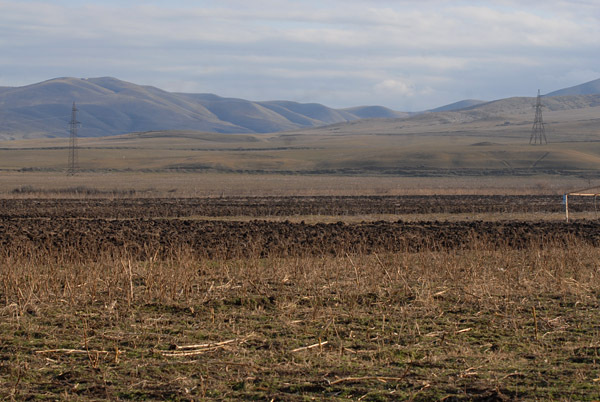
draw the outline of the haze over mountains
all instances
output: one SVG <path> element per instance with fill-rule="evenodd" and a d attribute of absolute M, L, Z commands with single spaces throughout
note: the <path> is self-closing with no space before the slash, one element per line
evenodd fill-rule
<path fill-rule="evenodd" d="M 381 106 L 365 106 L 343 109 L 335 109 L 314 103 L 306 104 L 288 101 L 270 101 L 256 102 L 240 99 L 220 97 L 212 94 L 195 94 L 173 93 L 149 86 L 142 86 L 108 77 L 87 79 L 69 78 L 58 78 L 23 87 L 0 87 L 0 139 L 11 139 L 67 136 L 72 102 L 76 102 L 79 109 L 78 120 L 83 123 L 79 135 L 89 137 L 108 136 L 134 132 L 169 130 L 191 130 L 220 133 L 268 133 L 304 129 L 353 122 L 362 119 L 383 119 L 387 121 L 403 121 L 405 126 L 431 125 L 441 122 L 472 122 L 480 119 L 501 121 L 506 115 L 531 114 L 532 98 L 512 98 L 491 102 L 476 100 L 465 100 L 431 110 L 427 113 L 414 114 L 395 111 Z M 551 110 L 566 110 L 600 106 L 600 97 L 591 95 L 600 93 L 600 79 L 550 93 L 543 103 Z"/>
<path fill-rule="evenodd" d="M 132 132 L 163 130 L 193 130 L 222 133 L 268 133 L 352 121 L 366 117 L 404 117 L 409 115 L 381 107 L 359 107 L 345 110 L 333 109 L 317 103 L 304 104 L 287 101 L 254 102 L 241 99 L 225 98 L 210 94 L 195 94 L 173 93 L 149 86 L 142 86 L 108 77 L 87 79 L 59 78 L 23 87 L 0 87 L 0 138 L 65 137 L 68 133 L 66 127 L 70 119 L 71 105 L 74 100 L 79 108 L 78 120 L 82 122 L 81 135 L 90 137 L 114 135 Z"/>

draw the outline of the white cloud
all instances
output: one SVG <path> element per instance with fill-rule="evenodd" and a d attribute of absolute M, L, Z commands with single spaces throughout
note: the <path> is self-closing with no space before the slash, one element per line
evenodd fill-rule
<path fill-rule="evenodd" d="M 548 85 L 548 91 L 572 84 L 579 77 L 592 79 L 600 64 L 600 3 L 589 0 L 523 1 L 517 0 L 495 0 L 483 2 L 472 0 L 302 0 L 219 0 L 188 1 L 81 0 L 33 1 L 0 0 L 0 64 L 3 69 L 0 85 L 16 85 L 64 75 L 86 76 L 107 75 L 176 90 L 188 88 L 230 96 L 244 96 L 254 99 L 282 98 L 309 100 L 339 106 L 383 103 L 396 109 L 433 107 L 465 97 L 497 98 Z"/>
<path fill-rule="evenodd" d="M 414 85 L 410 83 L 403 80 L 392 79 L 388 79 L 375 84 L 375 90 L 379 92 L 383 92 L 390 93 L 397 96 L 405 96 L 410 97 L 414 95 L 415 93 Z"/>

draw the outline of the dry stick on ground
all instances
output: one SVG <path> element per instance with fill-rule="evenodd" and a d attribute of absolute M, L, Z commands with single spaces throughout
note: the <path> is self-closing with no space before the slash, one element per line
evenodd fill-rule
<path fill-rule="evenodd" d="M 395 382 L 403 381 L 406 377 L 410 368 L 412 363 L 409 363 L 404 371 L 400 377 L 373 376 L 355 377 L 348 377 L 339 379 L 332 381 L 326 380 L 329 385 L 334 385 L 346 382 L 376 381 L 384 382 L 391 381 L 397 381 Z"/>
<path fill-rule="evenodd" d="M 237 337 L 236 339 L 232 339 L 220 342 L 215 343 L 211 343 L 192 345 L 186 345 L 176 346 L 177 351 L 178 350 L 187 349 L 193 349 L 210 348 L 224 345 L 235 342 L 239 339 Z"/>
<path fill-rule="evenodd" d="M 333 381 L 329 382 L 329 385 L 334 385 L 346 382 L 352 382 L 373 381 L 378 381 L 382 382 L 393 381 L 400 381 L 404 380 L 405 376 L 399 377 L 388 377 L 368 376 L 363 377 L 351 377 L 343 378 Z"/>
<path fill-rule="evenodd" d="M 221 345 L 219 346 L 211 347 L 209 348 L 205 348 L 197 350 L 181 351 L 165 352 L 161 352 L 162 355 L 166 357 L 176 357 L 193 356 L 220 349 L 225 348 L 225 345 Z"/>
<path fill-rule="evenodd" d="M 224 348 L 228 345 L 238 342 L 242 343 L 249 339 L 253 334 L 251 334 L 243 338 L 237 338 L 224 341 L 220 342 L 203 344 L 191 345 L 186 345 L 176 346 L 177 350 L 173 351 L 161 351 L 160 353 L 164 356 L 169 357 L 192 356 L 219 349 Z"/>
<path fill-rule="evenodd" d="M 69 349 L 51 349 L 47 350 L 39 350 L 34 352 L 38 354 L 54 353 L 75 354 L 86 354 L 90 353 L 103 354 L 109 354 L 110 352 L 103 350 L 89 350 Z"/>
<path fill-rule="evenodd" d="M 291 350 L 290 352 L 293 353 L 301 351 L 306 350 L 312 349 L 317 347 L 321 347 L 329 343 L 326 341 L 323 342 L 319 341 L 319 343 L 314 344 L 307 346 L 302 347 Z"/>

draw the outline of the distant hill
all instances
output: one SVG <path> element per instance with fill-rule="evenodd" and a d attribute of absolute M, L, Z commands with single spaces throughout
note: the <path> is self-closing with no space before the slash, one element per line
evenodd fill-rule
<path fill-rule="evenodd" d="M 358 106 L 360 107 L 347 108 L 343 110 L 356 116 L 362 118 L 402 118 L 409 117 L 412 113 L 401 112 L 395 111 L 391 109 L 380 106 Z"/>
<path fill-rule="evenodd" d="M 375 125 L 410 128 L 437 125 L 440 129 L 447 124 L 460 124 L 479 121 L 493 122 L 500 125 L 516 121 L 515 116 L 523 116 L 524 121 L 529 121 L 535 98 L 510 98 L 489 102 L 465 100 L 433 109 L 425 113 L 403 113 L 380 106 L 362 106 L 337 110 L 317 103 L 300 103 L 284 100 L 259 102 L 208 94 L 171 93 L 152 86 L 143 86 L 109 77 L 83 79 L 75 78 L 58 78 L 22 87 L 0 87 L 0 139 L 67 137 L 72 102 L 75 101 L 79 110 L 78 119 L 81 123 L 80 135 L 87 137 L 109 136 L 137 132 L 180 130 L 190 130 L 215 133 L 239 133 L 248 134 L 303 130 L 334 125 L 342 132 L 357 130 Z M 598 107 L 600 100 L 600 79 L 545 95 L 543 102 L 547 111 L 563 111 Z M 356 120 L 367 120 L 364 124 Z"/>
<path fill-rule="evenodd" d="M 321 126 L 336 123 L 353 121 L 363 117 L 363 108 L 358 108 L 356 112 L 333 109 L 316 103 L 304 104 L 287 101 L 256 102 L 240 99 L 220 97 L 212 94 L 194 94 L 172 93 L 150 86 L 142 86 L 109 77 L 83 79 L 73 78 L 59 78 L 21 87 L 0 87 L 0 139 L 36 138 L 41 137 L 63 137 L 68 135 L 67 125 L 70 118 L 71 105 L 74 100 L 79 110 L 78 119 L 82 123 L 79 135 L 88 137 L 107 136 L 135 132 L 166 130 L 191 130 L 221 133 L 266 133 Z M 375 107 L 371 111 L 369 117 L 388 117 L 395 112 L 388 109 Z"/>
<path fill-rule="evenodd" d="M 555 91 L 548 94 L 545 96 L 554 96 L 577 95 L 585 95 L 600 94 L 600 79 L 599 79 L 571 87 Z"/>
<path fill-rule="evenodd" d="M 481 104 L 486 103 L 485 101 L 469 99 L 468 100 L 464 100 L 453 103 L 433 109 L 429 110 L 431 112 L 437 112 L 450 111 L 459 110 L 475 106 Z"/>
<path fill-rule="evenodd" d="M 575 86 L 554 91 L 545 95 L 545 97 L 556 96 L 567 96 L 600 94 L 600 79 L 595 80 Z M 432 109 L 428 110 L 428 112 L 439 112 L 456 111 L 466 109 L 473 108 L 486 103 L 493 103 L 496 101 L 488 102 L 480 100 L 467 99 Z M 517 99 L 515 98 L 507 98 L 510 99 Z"/>
<path fill-rule="evenodd" d="M 359 134 L 382 135 L 406 135 L 442 133 L 452 136 L 471 131 L 479 133 L 488 132 L 500 135 L 523 136 L 528 138 L 534 119 L 536 97 L 513 97 L 479 104 L 458 110 L 420 113 L 401 119 L 365 119 L 301 131 L 305 133 L 313 133 L 353 135 Z M 570 96 L 542 97 L 547 128 L 554 131 L 555 140 L 560 127 L 568 127 L 561 132 L 562 140 L 566 140 L 568 136 L 578 131 L 580 138 L 597 139 L 599 134 L 598 130 L 600 119 L 600 94 Z M 578 130 L 572 131 L 575 125 Z"/>

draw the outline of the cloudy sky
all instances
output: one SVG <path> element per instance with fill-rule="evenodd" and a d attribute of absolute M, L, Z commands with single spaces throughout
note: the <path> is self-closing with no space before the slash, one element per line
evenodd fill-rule
<path fill-rule="evenodd" d="M 286 99 L 302 102 L 317 102 L 336 107 L 378 104 L 404 111 L 418 111 L 469 98 L 490 100 L 513 96 L 534 96 L 540 87 L 543 93 L 600 78 L 600 0 L 478 0 L 196 0 L 58 0 L 52 1 L 0 0 L 0 86 L 20 86 L 62 76 L 89 77 L 110 76 L 140 84 L 153 85 L 170 91 L 211 93 L 254 100 Z"/>

